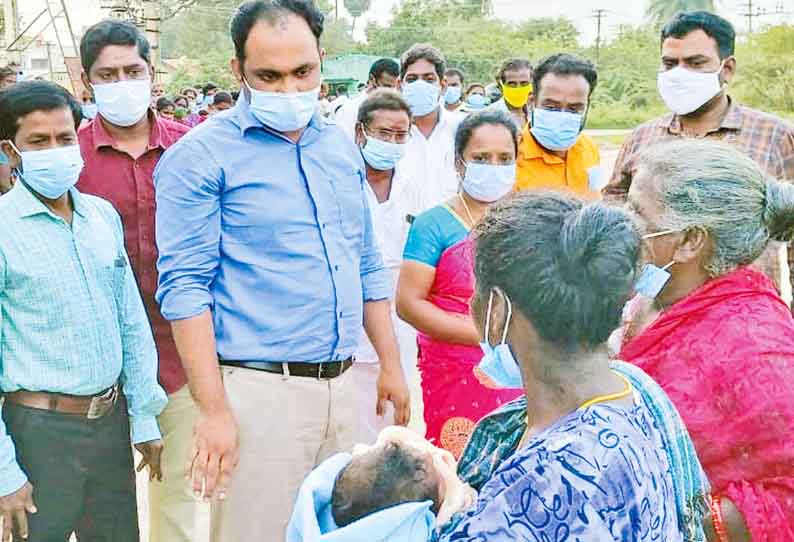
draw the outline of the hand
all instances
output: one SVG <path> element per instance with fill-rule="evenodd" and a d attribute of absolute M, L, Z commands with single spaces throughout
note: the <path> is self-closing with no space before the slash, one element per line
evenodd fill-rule
<path fill-rule="evenodd" d="M 207 500 L 212 499 L 217 494 L 219 499 L 224 500 L 231 476 L 239 461 L 239 443 L 238 426 L 230 411 L 223 412 L 209 414 L 201 412 L 194 426 L 194 442 L 186 473 L 187 478 L 191 480 L 195 497 Z"/>
<path fill-rule="evenodd" d="M 407 426 L 410 420 L 411 413 L 410 400 L 410 394 L 401 369 L 399 363 L 395 363 L 397 369 L 387 369 L 383 368 L 383 363 L 378 377 L 377 384 L 377 398 L 376 415 L 383 416 L 385 412 L 385 405 L 386 401 L 392 401 L 395 411 L 395 423 L 398 425 Z"/>
<path fill-rule="evenodd" d="M 142 454 L 142 458 L 135 472 L 141 472 L 147 465 L 149 468 L 149 480 L 155 480 L 162 481 L 161 456 L 163 449 L 163 444 L 162 440 L 158 439 L 152 441 L 136 444 L 134 446 L 136 450 Z"/>
<path fill-rule="evenodd" d="M 33 499 L 33 487 L 28 481 L 18 491 L 6 496 L 0 497 L 0 523 L 2 523 L 2 529 L 0 537 L 0 542 L 10 542 L 12 531 L 22 539 L 27 540 L 29 531 L 28 530 L 27 514 L 33 514 L 37 512 Z M 16 523 L 16 529 L 14 529 L 14 523 Z"/>

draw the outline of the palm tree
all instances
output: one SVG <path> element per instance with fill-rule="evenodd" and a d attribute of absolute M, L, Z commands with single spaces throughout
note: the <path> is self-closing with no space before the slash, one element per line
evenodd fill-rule
<path fill-rule="evenodd" d="M 665 24 L 676 13 L 682 11 L 693 11 L 697 10 L 716 11 L 715 0 L 650 0 L 646 13 L 647 18 L 653 23 L 658 26 Z"/>
<path fill-rule="evenodd" d="M 369 10 L 371 2 L 371 0 L 344 0 L 344 5 L 347 11 L 353 18 L 353 22 L 352 26 L 353 32 L 355 29 L 356 20 Z"/>

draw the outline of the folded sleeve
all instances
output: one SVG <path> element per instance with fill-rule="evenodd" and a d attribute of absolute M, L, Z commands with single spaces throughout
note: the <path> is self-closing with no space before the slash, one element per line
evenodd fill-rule
<path fill-rule="evenodd" d="M 184 319 L 199 315 L 212 307 L 211 284 L 217 274 L 221 226 L 220 213 L 220 202 L 222 183 L 222 171 L 213 158 L 209 149 L 204 149 L 202 143 L 194 139 L 182 139 L 165 153 L 158 164 L 154 176 L 156 191 L 156 240 L 159 253 L 158 264 L 159 281 L 156 297 L 164 317 L 170 321 Z"/>

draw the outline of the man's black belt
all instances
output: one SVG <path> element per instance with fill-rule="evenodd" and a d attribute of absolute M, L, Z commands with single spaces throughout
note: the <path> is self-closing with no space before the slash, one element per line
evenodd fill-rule
<path fill-rule="evenodd" d="M 318 363 L 296 362 L 272 362 L 238 361 L 220 360 L 220 364 L 223 366 L 243 368 L 262 371 L 272 373 L 300 377 L 319 379 L 323 380 L 336 378 L 340 376 L 352 366 L 352 358 L 343 361 L 339 361 Z"/>

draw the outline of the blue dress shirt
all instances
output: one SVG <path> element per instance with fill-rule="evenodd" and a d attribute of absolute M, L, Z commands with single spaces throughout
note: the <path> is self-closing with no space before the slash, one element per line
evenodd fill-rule
<path fill-rule="evenodd" d="M 265 127 L 251 115 L 245 98 L 232 109 L 214 117 L 187 134 L 164 154 L 155 172 L 159 285 L 157 297 L 166 320 L 186 319 L 212 309 L 218 352 L 222 359 L 250 361 L 289 361 L 316 362 L 347 359 L 354 353 L 362 328 L 364 302 L 390 298 L 390 279 L 377 248 L 364 187 L 366 176 L 360 152 L 340 128 L 315 115 L 297 143 Z"/>
<path fill-rule="evenodd" d="M 74 212 L 71 226 L 52 212 L 20 182 L 0 200 L 0 289 L 0 392 L 11 392 L 19 390 L 43 391 L 85 396 L 97 394 L 120 381 L 127 402 L 133 443 L 141 443 L 161 438 L 156 418 L 166 405 L 167 397 L 157 381 L 157 354 L 149 322 L 124 247 L 121 220 L 111 204 L 99 198 L 71 190 Z M 0 419 L 0 497 L 21 488 L 26 479 L 16 461 L 13 442 Z"/>

